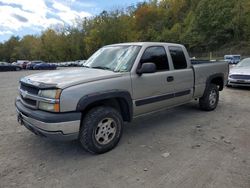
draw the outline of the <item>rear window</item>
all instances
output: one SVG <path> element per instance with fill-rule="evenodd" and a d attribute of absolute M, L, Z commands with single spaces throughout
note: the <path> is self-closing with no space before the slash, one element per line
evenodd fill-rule
<path fill-rule="evenodd" d="M 183 51 L 181 47 L 169 47 L 169 49 L 172 60 L 174 68 L 175 69 L 183 69 L 187 68 L 187 65 L 186 58 Z"/>

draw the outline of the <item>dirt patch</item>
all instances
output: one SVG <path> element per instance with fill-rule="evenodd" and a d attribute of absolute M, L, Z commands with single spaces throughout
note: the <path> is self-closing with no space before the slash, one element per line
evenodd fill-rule
<path fill-rule="evenodd" d="M 18 125 L 15 112 L 14 101 L 18 93 L 18 80 L 23 76 L 35 73 L 31 71 L 0 73 L 0 176 L 0 187 L 89 187 L 155 187 L 170 188 L 188 187 L 192 188 L 213 187 L 227 188 L 232 187 L 250 187 L 250 89 L 236 88 L 225 89 L 221 94 L 218 108 L 212 112 L 200 111 L 195 101 L 186 105 L 134 120 L 134 122 L 126 125 L 123 137 L 117 148 L 106 154 L 95 156 L 84 152 L 77 141 L 68 143 L 54 142 L 36 136 L 22 126 Z"/>

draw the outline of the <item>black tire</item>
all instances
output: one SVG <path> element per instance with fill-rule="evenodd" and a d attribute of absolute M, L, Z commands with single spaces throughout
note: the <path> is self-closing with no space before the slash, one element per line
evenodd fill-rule
<path fill-rule="evenodd" d="M 119 112 L 113 108 L 104 106 L 99 106 L 101 107 L 96 107 L 92 109 L 87 113 L 82 122 L 79 135 L 79 139 L 81 144 L 85 150 L 91 153 L 96 154 L 101 154 L 109 151 L 113 149 L 118 143 L 122 135 L 123 127 L 123 121 L 121 116 Z M 110 131 L 114 131 L 114 129 L 116 129 L 114 133 L 108 132 Z M 107 124 L 111 124 L 108 126 L 110 129 L 107 128 Z M 110 139 L 109 141 L 106 139 Z"/>
<path fill-rule="evenodd" d="M 214 110 L 217 106 L 219 99 L 219 93 L 218 86 L 214 84 L 210 84 L 205 91 L 204 95 L 199 100 L 199 104 L 201 109 L 206 111 L 210 111 Z"/>

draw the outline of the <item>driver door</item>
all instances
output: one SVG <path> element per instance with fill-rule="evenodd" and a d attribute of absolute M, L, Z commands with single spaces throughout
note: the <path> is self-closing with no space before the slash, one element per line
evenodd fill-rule
<path fill-rule="evenodd" d="M 153 73 L 146 73 L 141 75 L 133 74 L 132 77 L 132 85 L 134 104 L 134 115 L 137 116 L 143 114 L 161 109 L 165 107 L 173 104 L 174 92 L 174 87 L 171 72 L 169 67 L 169 63 L 167 55 L 164 46 L 152 46 L 147 48 L 146 48 L 140 60 L 138 68 L 140 68 L 143 63 L 155 63 L 157 68 L 157 72 Z"/>

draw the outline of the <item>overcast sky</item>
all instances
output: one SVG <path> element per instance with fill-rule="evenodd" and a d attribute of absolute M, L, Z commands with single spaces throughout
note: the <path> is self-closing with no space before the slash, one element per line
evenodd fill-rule
<path fill-rule="evenodd" d="M 21 37 L 27 34 L 40 34 L 41 31 L 45 29 L 51 25 L 60 24 L 72 24 L 74 19 L 78 18 L 89 17 L 98 14 L 104 10 L 112 10 L 118 8 L 124 8 L 142 1 L 144 0 L 0 0 L 0 42 L 6 41 L 11 35 L 17 35 Z"/>

